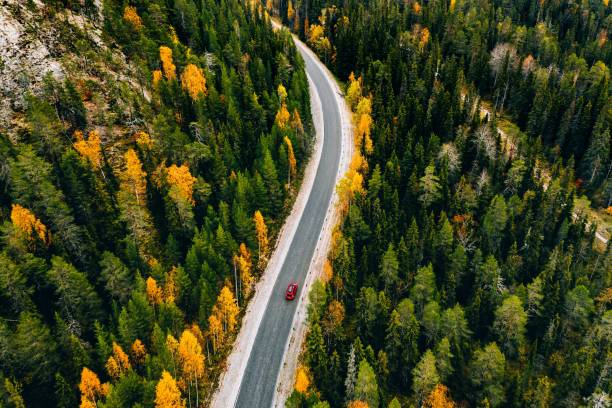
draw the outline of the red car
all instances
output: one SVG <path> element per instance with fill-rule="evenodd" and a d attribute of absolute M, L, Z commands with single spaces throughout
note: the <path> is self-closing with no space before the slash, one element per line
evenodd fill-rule
<path fill-rule="evenodd" d="M 286 300 L 290 300 L 288 301 L 294 300 L 297 293 L 298 287 L 297 283 L 293 282 L 288 285 L 285 296 Z"/>

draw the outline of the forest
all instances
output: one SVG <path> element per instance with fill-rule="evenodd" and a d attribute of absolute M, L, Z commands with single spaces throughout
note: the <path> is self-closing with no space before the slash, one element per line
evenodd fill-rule
<path fill-rule="evenodd" d="M 15 18 L 54 22 L 66 78 L 45 77 L 41 93 L 29 92 L 15 128 L 0 130 L 0 407 L 205 407 L 237 331 L 241 315 L 272 248 L 280 226 L 292 204 L 311 145 L 310 103 L 304 65 L 287 32 L 274 32 L 263 4 L 234 0 L 112 0 L 98 1 L 46 0 L 42 2 L 25 1 L 9 7 Z"/>
<path fill-rule="evenodd" d="M 612 261 L 609 247 L 598 237 L 587 213 L 576 210 L 576 197 L 587 196 L 594 208 L 609 209 L 612 198 L 610 135 L 612 112 L 610 80 L 612 12 L 608 1 L 406 0 L 284 0 L 268 5 L 292 30 L 311 46 L 345 86 L 345 99 L 353 113 L 354 141 L 358 150 L 343 181 L 338 186 L 344 217 L 333 236 L 333 245 L 321 279 L 310 292 L 309 329 L 288 407 L 606 407 L 612 405 Z"/>

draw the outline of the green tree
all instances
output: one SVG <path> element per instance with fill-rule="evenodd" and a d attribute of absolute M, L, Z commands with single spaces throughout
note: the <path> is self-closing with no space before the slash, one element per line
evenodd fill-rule
<path fill-rule="evenodd" d="M 355 386 L 355 399 L 366 402 L 370 408 L 378 408 L 379 402 L 379 390 L 375 372 L 366 360 L 362 360 L 359 364 L 358 374 Z"/>
<path fill-rule="evenodd" d="M 486 400 L 491 407 L 497 407 L 504 403 L 505 399 L 505 392 L 504 388 L 505 376 L 505 367 L 506 361 L 504 356 L 499 349 L 496 343 L 493 342 L 484 347 L 475 351 L 470 364 L 470 377 L 475 389 L 478 403 Z"/>
<path fill-rule="evenodd" d="M 511 295 L 505 299 L 495 312 L 495 319 L 493 327 L 502 348 L 508 356 L 515 356 L 525 341 L 525 335 L 527 319 L 527 315 L 522 306 L 520 299 L 515 295 Z"/>
<path fill-rule="evenodd" d="M 436 366 L 436 359 L 432 351 L 428 349 L 423 355 L 421 359 L 413 371 L 413 381 L 412 388 L 418 401 L 421 402 L 433 389 L 440 381 L 440 378 Z"/>

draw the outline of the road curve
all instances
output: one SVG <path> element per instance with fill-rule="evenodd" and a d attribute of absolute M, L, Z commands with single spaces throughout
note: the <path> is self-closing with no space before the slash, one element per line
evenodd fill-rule
<path fill-rule="evenodd" d="M 284 292 L 289 282 L 294 281 L 299 283 L 298 299 L 303 288 L 303 284 L 310 265 L 335 187 L 342 149 L 342 123 L 341 112 L 333 89 L 319 61 L 310 53 L 299 47 L 298 48 L 305 62 L 306 71 L 316 88 L 322 105 L 324 137 L 321 155 L 312 188 L 283 264 L 280 270 L 260 324 L 239 389 L 235 407 L 242 408 L 269 408 L 274 398 L 276 382 L 298 302 L 287 302 L 284 298 Z"/>

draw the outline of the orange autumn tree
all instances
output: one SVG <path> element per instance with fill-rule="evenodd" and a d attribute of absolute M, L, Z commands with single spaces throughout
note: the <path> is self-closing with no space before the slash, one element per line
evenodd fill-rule
<path fill-rule="evenodd" d="M 427 397 L 423 403 L 423 407 L 428 408 L 455 408 L 456 406 L 455 402 L 452 400 L 448 394 L 448 388 L 441 384 L 437 384 Z"/>
<path fill-rule="evenodd" d="M 195 335 L 189 330 L 184 330 L 179 340 L 178 351 L 183 377 L 189 384 L 188 394 L 189 393 L 188 401 L 191 401 L 191 388 L 195 383 L 196 401 L 196 407 L 199 407 L 199 400 L 198 379 L 202 377 L 204 373 L 204 358 L 201 347 Z"/>
<path fill-rule="evenodd" d="M 267 227 L 264 220 L 263 216 L 258 209 L 254 214 L 254 220 L 256 232 L 258 243 L 258 255 L 260 263 L 266 258 L 268 251 L 268 246 L 269 244 L 267 232 Z"/>
<path fill-rule="evenodd" d="M 153 85 L 156 89 L 158 87 L 159 83 L 162 79 L 163 75 L 161 70 L 154 70 L 152 73 L 152 79 Z"/>
<path fill-rule="evenodd" d="M 76 130 L 74 134 L 76 141 L 74 144 L 75 150 L 85 159 L 89 162 L 93 169 L 100 170 L 102 161 L 101 162 L 102 153 L 99 133 L 95 130 L 89 131 L 88 139 L 84 141 L 82 132 Z"/>
<path fill-rule="evenodd" d="M 141 340 L 137 338 L 133 343 L 131 347 L 131 352 L 133 359 L 136 363 L 137 364 L 143 364 L 146 358 L 147 353 L 144 345 Z"/>
<path fill-rule="evenodd" d="M 307 372 L 305 368 L 303 367 L 299 367 L 297 371 L 295 385 L 294 387 L 297 392 L 304 394 L 307 392 L 310 385 L 310 380 Z"/>
<path fill-rule="evenodd" d="M 162 377 L 156 386 L 155 401 L 155 408 L 185 408 L 185 401 L 181 398 L 181 394 L 176 382 L 170 373 L 164 370 L 162 373 Z"/>
<path fill-rule="evenodd" d="M 287 146 L 288 156 L 289 171 L 288 178 L 288 183 L 290 186 L 291 182 L 291 179 L 296 177 L 296 168 L 297 164 L 291 140 L 286 136 L 285 136 L 283 140 Z"/>
<path fill-rule="evenodd" d="M 237 269 L 239 273 L 243 296 L 244 298 L 248 298 L 252 291 L 253 287 L 254 279 L 252 275 L 252 261 L 250 252 L 244 243 L 241 243 L 239 249 L 239 254 L 234 256 L 234 264 Z"/>
<path fill-rule="evenodd" d="M 193 101 L 197 100 L 201 95 L 206 95 L 207 93 L 206 83 L 206 79 L 202 72 L 200 68 L 193 64 L 188 64 L 185 68 L 181 77 L 181 85 L 183 89 L 187 91 Z"/>
<path fill-rule="evenodd" d="M 369 408 L 369 406 L 366 402 L 358 400 L 355 400 L 348 403 L 347 408 Z"/>
<path fill-rule="evenodd" d="M 158 285 L 155 279 L 151 276 L 146 279 L 146 292 L 148 300 L 154 305 L 161 304 L 163 300 L 163 294 L 162 290 Z"/>
<path fill-rule="evenodd" d="M 292 114 L 290 126 L 299 135 L 303 135 L 304 131 L 304 130 L 302 122 L 301 117 L 297 109 L 294 109 L 293 113 Z"/>
<path fill-rule="evenodd" d="M 176 67 L 173 62 L 172 55 L 172 51 L 169 47 L 165 46 L 160 46 L 159 51 L 160 55 L 160 59 L 162 63 L 163 72 L 167 80 L 172 80 L 176 79 Z"/>
<path fill-rule="evenodd" d="M 123 19 L 127 22 L 131 24 L 136 31 L 140 31 L 141 30 L 143 26 L 142 21 L 140 17 L 137 12 L 136 8 L 132 6 L 126 6 L 124 10 Z"/>
<path fill-rule="evenodd" d="M 237 317 L 240 310 L 237 304 L 237 302 L 231 290 L 226 286 L 224 286 L 221 291 L 212 310 L 212 314 L 221 322 L 224 332 L 225 333 L 234 333 L 237 323 Z"/>
<path fill-rule="evenodd" d="M 86 367 L 83 367 L 81 374 L 81 380 L 79 384 L 79 389 L 81 393 L 81 408 L 95 407 L 98 400 L 106 395 L 107 391 L 107 384 L 101 384 L 101 383 L 97 375 Z"/>
<path fill-rule="evenodd" d="M 45 225 L 29 210 L 18 204 L 12 204 L 12 206 L 10 218 L 13 225 L 17 230 L 24 235 L 26 239 L 31 241 L 36 237 L 44 243 L 48 245 L 50 240 L 49 234 Z"/>
<path fill-rule="evenodd" d="M 118 378 L 122 376 L 127 371 L 131 369 L 131 365 L 128 358 L 127 354 L 123 351 L 122 347 L 115 342 L 112 343 L 113 354 L 107 359 L 106 368 L 109 375 L 114 378 Z"/>

